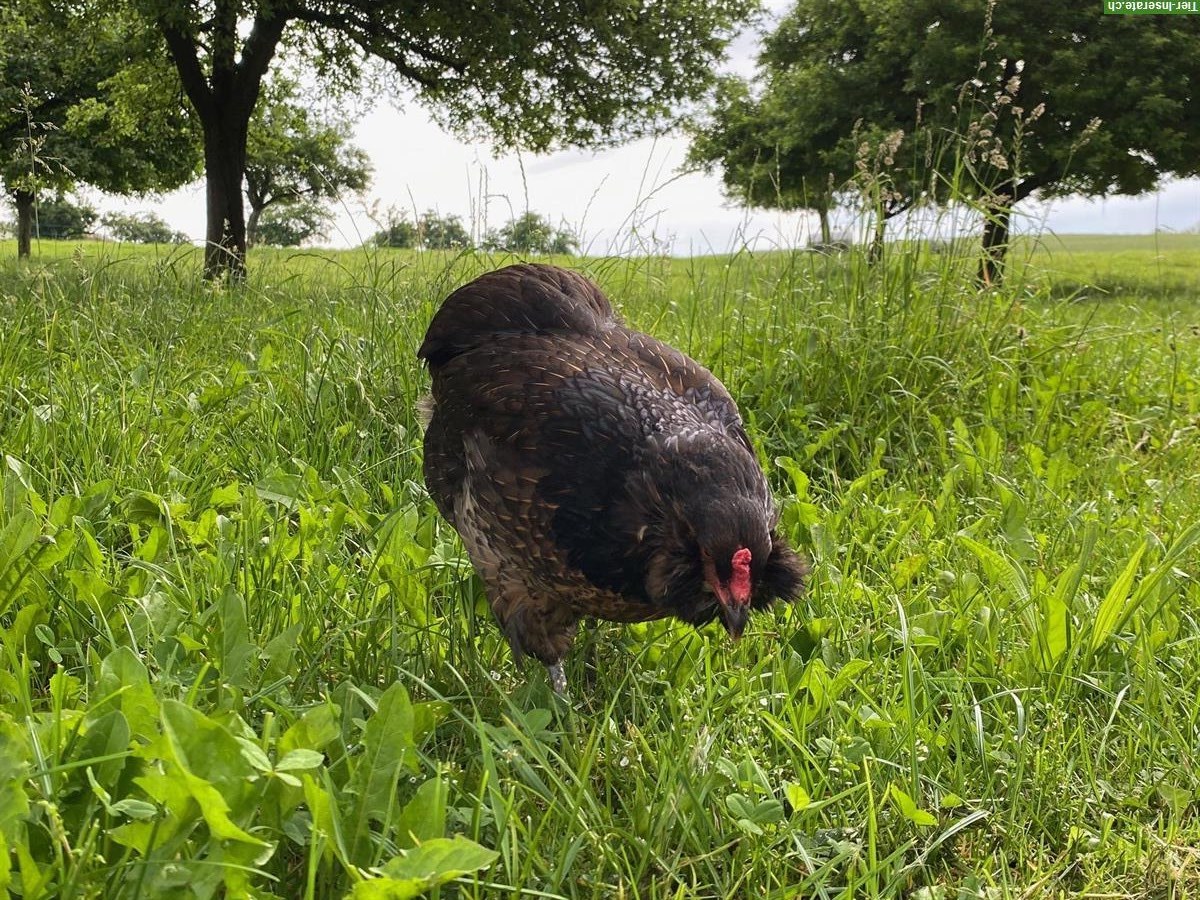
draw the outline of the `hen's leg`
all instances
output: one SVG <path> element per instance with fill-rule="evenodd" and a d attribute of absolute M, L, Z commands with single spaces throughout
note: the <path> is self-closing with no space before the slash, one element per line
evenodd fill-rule
<path fill-rule="evenodd" d="M 547 666 L 547 670 L 552 688 L 555 693 L 561 696 L 565 696 L 566 692 L 566 680 L 561 659 L 560 661 Z"/>

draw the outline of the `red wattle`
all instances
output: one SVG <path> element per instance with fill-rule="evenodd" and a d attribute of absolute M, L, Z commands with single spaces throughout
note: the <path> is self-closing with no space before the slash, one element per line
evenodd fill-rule
<path fill-rule="evenodd" d="M 749 602 L 751 591 L 751 564 L 752 554 L 748 548 L 741 548 L 734 553 L 732 560 L 732 575 L 730 581 L 730 593 L 735 602 L 742 604 Z"/>

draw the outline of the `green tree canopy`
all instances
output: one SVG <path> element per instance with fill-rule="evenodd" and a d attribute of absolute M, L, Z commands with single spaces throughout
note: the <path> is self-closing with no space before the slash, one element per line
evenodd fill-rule
<path fill-rule="evenodd" d="M 421 246 L 435 250 L 448 250 L 469 248 L 472 244 L 471 237 L 459 217 L 454 215 L 442 215 L 433 210 L 427 210 L 416 223 Z"/>
<path fill-rule="evenodd" d="M 90 233 L 98 217 L 97 209 L 85 202 L 75 202 L 65 196 L 55 196 L 47 195 L 40 198 L 35 210 L 37 231 L 40 238 L 55 240 L 69 240 L 81 238 Z"/>
<path fill-rule="evenodd" d="M 319 233 L 329 215 L 321 213 L 320 200 L 339 197 L 345 191 L 363 191 L 369 184 L 371 165 L 364 151 L 350 144 L 350 125 L 347 121 L 323 119 L 301 100 L 296 82 L 277 76 L 266 85 L 249 130 L 246 155 L 245 188 L 250 211 L 247 223 L 247 244 L 259 241 L 258 226 L 264 211 L 275 204 L 288 203 L 289 210 L 273 219 L 272 236 L 276 241 L 288 235 L 287 245 L 300 242 Z"/>
<path fill-rule="evenodd" d="M 298 246 L 308 241 L 325 235 L 330 222 L 330 213 L 319 201 L 303 199 L 284 201 L 269 205 L 256 226 L 257 242 L 265 245 L 285 247 Z"/>
<path fill-rule="evenodd" d="M 618 134 L 631 134 L 673 118 L 681 105 L 710 85 L 714 66 L 734 28 L 754 7 L 753 0 L 635 0 L 622 4 L 580 4 L 543 0 L 505 0 L 495 3 L 414 5 L 388 0 L 369 3 L 314 0 L 124 0 L 161 32 L 204 131 L 207 210 L 206 272 L 244 271 L 245 219 L 241 188 L 246 165 L 249 124 L 270 64 L 281 46 L 302 58 L 331 85 L 352 85 L 366 59 L 382 60 L 400 88 L 455 131 L 488 138 L 498 146 L 543 150 L 555 145 L 595 144 Z"/>
<path fill-rule="evenodd" d="M 729 193 L 755 205 L 816 208 L 831 201 L 826 185 L 844 185 L 859 167 L 864 143 L 880 146 L 890 134 L 904 136 L 888 159 L 885 193 L 899 209 L 919 199 L 973 198 L 985 212 L 983 278 L 998 277 L 1012 206 L 1031 195 L 1138 193 L 1155 187 L 1166 174 L 1189 175 L 1200 170 L 1200 123 L 1195 94 L 1200 84 L 1200 18 L 1103 15 L 1100 4 L 1054 5 L 1032 0 L 850 0 L 844 3 L 799 0 L 767 40 L 760 60 L 762 89 L 754 94 L 747 85 L 725 86 L 711 121 L 697 136 L 692 158 L 721 168 Z"/>
<path fill-rule="evenodd" d="M 451 214 L 443 215 L 434 210 L 428 210 L 414 221 L 410 220 L 406 211 L 391 206 L 383 216 L 380 229 L 368 240 L 371 245 L 401 248 L 443 250 L 466 249 L 472 247 L 471 237 L 459 217 Z"/>
<path fill-rule="evenodd" d="M 158 244 L 183 244 L 191 242 L 187 235 L 175 230 L 160 216 L 152 212 L 138 212 L 132 213 L 115 212 L 105 214 L 101 219 L 101 224 L 116 240 L 133 243 Z"/>
<path fill-rule="evenodd" d="M 490 231 L 484 241 L 485 249 L 518 253 L 570 255 L 578 249 L 578 240 L 566 229 L 554 227 L 546 218 L 535 212 L 529 211 L 513 219 L 500 228 Z"/>
<path fill-rule="evenodd" d="M 417 225 L 409 219 L 407 214 L 393 206 L 388 208 L 378 220 L 382 227 L 369 238 L 368 244 L 381 247 L 406 248 L 419 248 L 419 230 Z"/>
<path fill-rule="evenodd" d="M 80 183 L 123 194 L 173 189 L 195 177 L 199 162 L 195 130 L 177 92 L 163 87 L 179 83 L 163 55 L 154 56 L 142 22 L 109 5 L 54 4 L 37 0 L 13 0 L 0 8 L 0 179 L 17 207 L 18 254 L 28 255 L 35 198 L 45 190 L 61 193 Z"/>

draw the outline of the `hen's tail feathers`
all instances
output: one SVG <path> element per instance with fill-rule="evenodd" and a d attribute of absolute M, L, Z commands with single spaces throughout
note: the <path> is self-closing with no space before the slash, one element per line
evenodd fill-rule
<path fill-rule="evenodd" d="M 434 369 L 443 366 L 458 355 L 488 344 L 498 335 L 548 333 L 589 335 L 619 323 L 610 304 L 595 284 L 580 274 L 552 266 L 537 264 L 519 264 L 488 273 L 458 289 L 447 298 L 433 318 L 417 356 Z"/>

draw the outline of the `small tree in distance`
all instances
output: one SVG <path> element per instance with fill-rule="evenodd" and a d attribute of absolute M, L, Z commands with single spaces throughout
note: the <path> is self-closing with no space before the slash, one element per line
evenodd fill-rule
<path fill-rule="evenodd" d="M 422 215 L 417 224 L 420 244 L 427 249 L 440 250 L 466 249 L 472 246 L 471 238 L 459 217 L 454 215 L 440 215 L 435 211 L 429 210 Z"/>
<path fill-rule="evenodd" d="M 98 216 L 97 211 L 87 203 L 76 203 L 62 196 L 44 198 L 34 203 L 34 230 L 40 238 L 68 240 L 77 239 L 89 234 Z"/>
<path fill-rule="evenodd" d="M 470 249 L 473 245 L 471 238 L 460 218 L 453 214 L 442 215 L 433 210 L 427 210 L 414 222 L 409 219 L 407 212 L 391 206 L 382 218 L 382 227 L 367 242 L 375 246 L 401 248 L 440 250 Z"/>
<path fill-rule="evenodd" d="M 387 211 L 377 220 L 382 227 L 368 239 L 368 244 L 380 247 L 403 248 L 415 248 L 419 246 L 418 230 L 417 225 L 408 219 L 407 213 L 394 207 L 389 207 Z"/>
<path fill-rule="evenodd" d="M 257 244 L 285 247 L 297 246 L 319 237 L 324 237 L 330 221 L 329 211 L 319 203 L 309 198 L 270 205 L 257 223 Z"/>
<path fill-rule="evenodd" d="M 103 215 L 100 222 L 117 241 L 148 244 L 190 244 L 190 238 L 185 234 L 171 228 L 169 224 L 158 215 L 152 212 L 125 213 L 115 212 Z"/>
<path fill-rule="evenodd" d="M 277 241 L 287 235 L 290 243 L 299 243 L 320 233 L 330 217 L 320 209 L 319 200 L 336 198 L 346 191 L 360 192 L 369 185 L 371 165 L 365 152 L 349 143 L 350 127 L 348 122 L 321 118 L 302 102 L 297 84 L 288 78 L 278 77 L 266 85 L 249 132 L 246 154 L 245 188 L 250 210 L 246 225 L 248 246 L 261 241 L 273 243 L 259 234 L 260 223 L 265 211 L 279 204 L 288 204 L 291 208 L 273 218 L 272 240 Z"/>
<path fill-rule="evenodd" d="M 501 228 L 489 231 L 484 240 L 484 249 L 526 254 L 559 255 L 572 255 L 579 247 L 578 239 L 566 229 L 553 227 L 546 218 L 535 212 L 528 211 L 510 221 Z"/>

